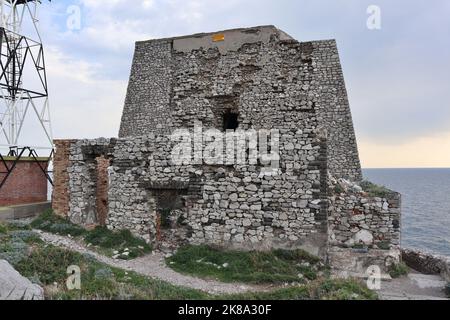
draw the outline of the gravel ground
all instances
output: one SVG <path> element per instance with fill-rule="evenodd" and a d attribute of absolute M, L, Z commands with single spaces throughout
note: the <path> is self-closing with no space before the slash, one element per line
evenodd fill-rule
<path fill-rule="evenodd" d="M 33 230 L 39 234 L 43 241 L 61 247 L 84 254 L 84 253 L 91 254 L 99 261 L 114 267 L 136 272 L 140 274 L 165 281 L 177 286 L 181 286 L 204 291 L 213 294 L 229 294 L 242 293 L 252 291 L 268 291 L 274 288 L 269 286 L 262 286 L 232 283 L 224 283 L 213 280 L 206 280 L 181 274 L 176 272 L 165 265 L 164 257 L 163 253 L 157 252 L 132 260 L 118 260 L 107 257 L 89 249 L 81 243 L 69 238 L 44 232 L 39 230 Z"/>

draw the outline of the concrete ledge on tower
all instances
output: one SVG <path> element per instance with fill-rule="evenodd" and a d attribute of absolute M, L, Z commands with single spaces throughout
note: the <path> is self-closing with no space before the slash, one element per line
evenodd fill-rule
<path fill-rule="evenodd" d="M 389 269 L 394 265 L 400 263 L 401 258 L 400 249 L 383 250 L 379 249 L 364 249 L 350 248 L 330 247 L 328 251 L 328 262 L 332 267 L 332 274 L 337 277 L 342 278 L 346 278 L 350 277 L 355 278 L 367 278 L 375 273 L 380 272 L 381 280 L 390 280 Z"/>
<path fill-rule="evenodd" d="M 18 205 L 6 207 L 0 207 L 0 221 L 14 220 L 34 217 L 39 215 L 45 211 L 51 208 L 51 202 L 42 202 L 40 203 L 34 203 L 30 204 Z"/>

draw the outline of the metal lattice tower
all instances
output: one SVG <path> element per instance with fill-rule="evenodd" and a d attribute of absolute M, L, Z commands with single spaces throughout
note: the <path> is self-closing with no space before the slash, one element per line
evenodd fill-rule
<path fill-rule="evenodd" d="M 31 112 L 35 114 L 51 146 L 53 145 L 47 82 L 43 46 L 38 27 L 38 10 L 41 0 L 0 0 L 0 123 L 0 142 L 10 146 L 16 146 L 21 143 L 20 138 L 26 115 Z M 30 29 L 27 36 L 23 35 L 25 27 Z"/>

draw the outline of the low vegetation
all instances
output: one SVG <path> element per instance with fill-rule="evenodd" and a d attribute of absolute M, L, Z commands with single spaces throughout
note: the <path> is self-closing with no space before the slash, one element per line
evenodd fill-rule
<path fill-rule="evenodd" d="M 261 292 L 257 293 L 251 292 L 247 293 L 221 296 L 220 298 L 226 300 L 378 300 L 378 295 L 373 291 L 369 290 L 365 284 L 362 281 L 354 279 L 345 280 L 319 279 L 305 285 L 292 286 L 285 288 L 276 290 L 269 292 Z"/>
<path fill-rule="evenodd" d="M 362 186 L 363 191 L 369 194 L 369 196 L 384 198 L 388 196 L 392 193 L 392 191 L 384 186 L 381 186 L 373 183 L 369 181 L 365 180 L 360 183 L 361 188 Z"/>
<path fill-rule="evenodd" d="M 446 285 L 445 290 L 447 297 L 450 298 L 450 283 L 449 281 Z"/>
<path fill-rule="evenodd" d="M 62 299 L 66 300 L 77 299 L 120 299 L 124 300 L 137 299 L 153 300 L 158 299 L 206 299 L 208 295 L 200 291 L 179 287 L 130 272 L 108 266 L 97 261 L 92 257 L 49 246 L 37 248 L 28 258 L 24 259 L 16 265 L 17 270 L 23 275 L 36 280 L 44 286 L 47 299 Z M 66 284 L 67 276 L 67 267 L 72 265 L 80 266 L 81 274 L 81 290 L 68 290 Z"/>
<path fill-rule="evenodd" d="M 88 230 L 72 223 L 65 219 L 54 214 L 52 210 L 48 210 L 31 222 L 31 227 L 33 228 L 52 233 L 65 236 L 69 235 L 84 241 L 94 249 L 108 256 L 125 260 L 132 259 L 150 253 L 152 249 L 145 241 L 132 235 L 129 230 L 113 231 L 109 230 L 105 227 L 97 227 L 92 230 Z"/>
<path fill-rule="evenodd" d="M 409 273 L 409 269 L 407 265 L 403 263 L 398 263 L 400 264 L 393 264 L 389 269 L 389 275 L 393 278 L 398 278 L 406 275 Z"/>
<path fill-rule="evenodd" d="M 180 249 L 172 256 L 166 260 L 167 264 L 173 269 L 179 272 L 205 278 L 214 278 L 224 282 L 270 283 L 304 283 L 322 276 L 327 272 L 327 268 L 321 263 L 319 259 L 301 250 L 295 250 L 291 251 L 283 250 L 274 250 L 266 252 L 258 252 L 226 251 L 206 246 L 187 246 Z"/>
<path fill-rule="evenodd" d="M 32 221 L 31 226 L 33 228 L 52 233 L 66 236 L 68 235 L 76 237 L 84 235 L 87 231 L 83 228 L 72 223 L 66 219 L 58 216 L 54 214 L 52 210 L 48 210 L 39 216 L 39 217 Z"/>
<path fill-rule="evenodd" d="M 27 230 L 25 226 L 12 226 L 1 224 L 0 243 L 0 259 L 6 259 L 22 274 L 45 289 L 45 295 L 47 299 L 62 299 L 66 300 L 79 299 L 121 299 L 125 300 L 138 299 L 148 300 L 161 299 L 167 300 L 176 299 L 182 300 L 197 299 L 259 300 L 263 299 L 284 300 L 335 299 L 376 299 L 376 295 L 365 288 L 364 284 L 351 280 L 329 280 L 325 278 L 319 278 L 306 284 L 300 284 L 268 292 L 255 293 L 251 292 L 242 294 L 230 295 L 211 295 L 201 291 L 172 285 L 168 283 L 103 264 L 90 255 L 76 253 L 68 250 L 59 248 L 43 243 L 35 232 Z M 286 251 L 276 250 L 263 258 L 253 253 L 249 255 L 258 266 L 264 259 L 277 259 L 286 263 L 296 260 L 316 265 L 319 259 L 300 251 Z M 79 266 L 81 273 L 81 290 L 68 290 L 66 284 L 68 275 L 67 268 L 73 265 Z M 104 231 L 97 230 L 92 238 L 93 242 L 108 243 L 102 235 Z M 276 262 L 276 269 L 281 270 L 282 263 Z M 261 269 L 267 272 L 267 265 Z M 255 261 L 262 259 L 259 263 Z"/>
<path fill-rule="evenodd" d="M 0 222 L 0 234 L 4 234 L 7 233 L 8 229 L 6 225 Z"/>
<path fill-rule="evenodd" d="M 143 240 L 133 236 L 129 230 L 123 230 L 115 232 L 109 230 L 105 227 L 98 227 L 87 233 L 84 239 L 88 243 L 102 249 L 102 251 L 108 255 L 123 259 L 133 259 L 151 252 L 152 248 Z"/>

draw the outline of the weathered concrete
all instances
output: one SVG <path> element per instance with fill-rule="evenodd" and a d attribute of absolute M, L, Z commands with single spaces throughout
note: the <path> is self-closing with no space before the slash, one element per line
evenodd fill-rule
<path fill-rule="evenodd" d="M 378 292 L 380 299 L 385 300 L 448 300 L 444 290 L 446 283 L 441 276 L 433 275 L 426 275 L 415 272 L 411 272 L 408 276 L 395 279 L 391 281 L 383 281 L 381 284 L 381 288 Z"/>
<path fill-rule="evenodd" d="M 44 300 L 44 293 L 43 289 L 18 273 L 8 262 L 4 260 L 0 260 L 0 300 Z"/>
<path fill-rule="evenodd" d="M 7 207 L 0 207 L 0 221 L 12 220 L 16 219 L 20 219 L 38 216 L 45 211 L 51 208 L 51 202 L 44 202 L 40 203 L 35 203 L 31 204 L 19 205 Z"/>

